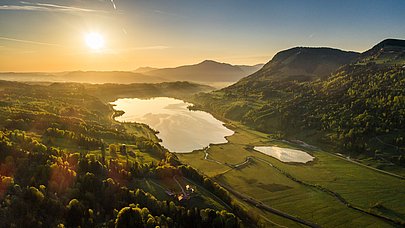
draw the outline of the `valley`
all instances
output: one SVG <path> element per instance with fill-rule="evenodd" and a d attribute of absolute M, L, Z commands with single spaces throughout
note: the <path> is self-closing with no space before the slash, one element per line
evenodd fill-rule
<path fill-rule="evenodd" d="M 31 193 L 47 199 L 38 207 L 56 207 L 54 220 L 46 222 L 53 225 L 57 223 L 110 226 L 118 224 L 126 210 L 149 210 L 149 219 L 141 221 L 178 227 L 194 218 L 197 224 L 266 227 L 334 227 L 338 226 L 361 227 L 377 226 L 381 227 L 404 226 L 405 210 L 402 203 L 405 199 L 405 170 L 402 166 L 403 102 L 401 91 L 404 81 L 404 73 L 397 57 L 394 63 L 387 62 L 384 50 L 376 53 L 371 50 L 361 54 L 330 49 L 293 48 L 277 55 L 259 71 L 226 88 L 213 91 L 213 87 L 189 82 L 137 83 L 132 84 L 28 83 L 0 81 L 2 102 L 0 106 L 1 146 L 2 152 L 0 196 L 9 199 L 0 209 L 4 220 L 23 226 L 27 221 L 36 222 L 42 210 L 33 209 L 22 219 L 6 218 L 22 208 L 15 206 Z M 79 205 L 81 222 L 62 216 L 71 211 L 74 204 Z M 358 79 L 369 84 L 380 83 L 370 91 L 358 84 Z M 389 53 L 389 60 L 396 51 L 402 57 L 402 42 Z M 395 41 L 384 41 L 376 47 L 391 47 Z M 84 213 L 83 208 L 97 211 L 97 216 Z M 350 116 L 346 116 L 348 105 L 350 101 Z M 29 209 L 30 205 L 22 203 L 20 207 Z M 94 197 L 106 197 L 97 203 Z M 126 199 L 120 198 L 122 194 L 130 195 Z M 362 99 L 366 100 L 365 107 L 361 106 Z M 308 58 L 314 58 L 313 63 L 308 63 Z M 28 187 L 18 191 L 20 185 Z M 89 186 L 99 186 L 100 191 Z M 116 196 L 106 196 L 113 191 Z M 212 219 L 204 217 L 207 212 Z M 367 61 L 378 61 L 372 65 Z"/>
<path fill-rule="evenodd" d="M 176 0 L 132 1 L 128 0 L 0 0 L 0 228 L 304 228 L 405 228 L 405 0 L 375 1 L 302 0 L 208 1 Z"/>

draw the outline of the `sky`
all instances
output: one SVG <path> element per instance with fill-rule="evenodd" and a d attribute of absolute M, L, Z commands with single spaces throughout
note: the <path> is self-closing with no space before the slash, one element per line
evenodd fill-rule
<path fill-rule="evenodd" d="M 267 62 L 279 51 L 298 46 L 331 47 L 362 52 L 386 38 L 394 38 L 405 39 L 405 0 L 399 0 L 262 0 L 82 0 L 22 0 L 0 0 L 0 71 L 47 71 L 51 72 L 81 70 L 134 70 L 139 67 L 147 66 L 160 68 L 194 64 L 207 59 L 234 64 L 250 65 Z M 96 34 L 102 41 L 96 51 L 85 41 L 89 34 Z"/>

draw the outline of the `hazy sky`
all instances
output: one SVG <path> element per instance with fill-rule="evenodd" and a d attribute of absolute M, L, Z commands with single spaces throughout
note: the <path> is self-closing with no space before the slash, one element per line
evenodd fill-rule
<path fill-rule="evenodd" d="M 249 64 L 264 63 L 271 59 L 278 51 L 295 46 L 326 46 L 349 50 L 364 51 L 385 38 L 398 38 L 405 39 L 405 0 L 338 0 L 334 1 L 318 0 L 265 0 L 261 1 L 247 0 L 116 0 L 22 0 L 0 0 L 0 71 L 55 71 L 78 70 L 133 70 L 140 66 L 167 67 L 196 63 L 206 59 L 210 59 L 233 64 Z M 92 32 L 100 34 L 104 41 L 104 49 L 96 51 L 92 50 L 86 45 L 85 36 Z"/>

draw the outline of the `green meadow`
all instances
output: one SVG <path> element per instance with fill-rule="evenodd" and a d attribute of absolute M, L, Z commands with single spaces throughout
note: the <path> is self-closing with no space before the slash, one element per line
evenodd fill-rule
<path fill-rule="evenodd" d="M 405 222 L 405 209 L 403 205 L 405 198 L 405 180 L 385 174 L 351 162 L 340 156 L 317 149 L 307 149 L 294 144 L 281 141 L 273 140 L 267 135 L 250 129 L 236 122 L 231 122 L 226 125 L 236 132 L 228 138 L 229 144 L 213 145 L 207 150 L 209 160 L 204 159 L 205 151 L 197 151 L 187 154 L 177 154 L 181 161 L 190 165 L 224 185 L 229 186 L 240 193 L 247 195 L 271 207 L 322 226 L 331 227 L 341 226 L 370 227 L 391 227 L 396 222 Z M 274 145 L 282 147 L 289 147 L 303 150 L 315 156 L 315 160 L 306 164 L 294 164 L 284 163 L 274 158 L 253 150 L 252 147 L 259 145 Z M 243 205 L 249 210 L 261 216 L 263 223 L 267 225 L 286 224 L 285 219 L 263 211 L 244 201 Z M 248 163 L 237 168 L 233 168 L 228 165 L 242 164 L 249 157 L 253 157 Z M 339 194 L 350 206 L 338 199 L 333 193 Z M 299 224 L 290 221 L 295 227 Z"/>

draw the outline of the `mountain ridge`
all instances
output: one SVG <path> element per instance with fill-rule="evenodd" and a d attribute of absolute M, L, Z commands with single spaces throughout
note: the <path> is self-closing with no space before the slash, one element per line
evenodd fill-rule
<path fill-rule="evenodd" d="M 219 83 L 218 87 L 223 87 L 238 80 L 243 77 L 248 75 L 261 68 L 263 64 L 257 64 L 252 66 L 244 65 L 233 65 L 226 63 L 222 63 L 211 60 L 205 60 L 197 64 L 180 66 L 173 68 L 166 68 L 140 67 L 134 71 L 71 71 L 54 73 L 42 72 L 0 72 L 0 79 L 15 81 L 42 82 L 68 82 L 91 83 L 101 84 L 106 83 L 117 83 L 121 84 L 142 83 L 155 83 L 175 81 L 188 81 L 198 83 L 214 84 Z"/>
<path fill-rule="evenodd" d="M 244 77 L 260 69 L 263 65 L 258 64 L 251 66 L 242 65 L 242 66 L 219 62 L 212 60 L 205 60 L 196 64 L 186 65 L 170 68 L 164 68 L 148 71 L 146 74 L 163 78 L 169 80 L 175 80 L 199 82 L 205 82 L 209 83 L 216 82 L 235 82 Z"/>

